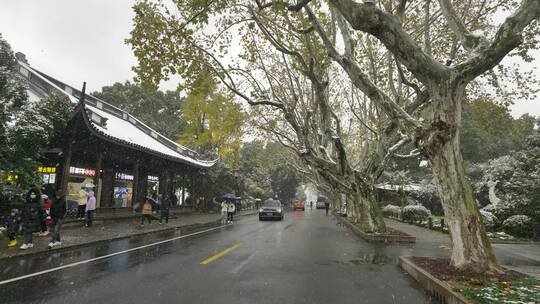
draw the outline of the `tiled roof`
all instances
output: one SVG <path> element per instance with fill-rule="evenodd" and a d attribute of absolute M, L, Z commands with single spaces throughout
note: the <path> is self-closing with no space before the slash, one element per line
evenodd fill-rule
<path fill-rule="evenodd" d="M 214 165 L 216 161 L 207 161 L 198 159 L 198 153 L 181 145 L 180 145 L 160 134 L 128 113 L 110 104 L 91 95 L 85 94 L 83 105 L 85 110 L 83 114 L 93 132 L 105 139 L 127 145 L 135 149 L 145 152 L 158 155 L 164 158 L 184 163 L 201 168 L 208 168 Z M 18 61 L 18 70 L 21 75 L 28 80 L 30 95 L 34 98 L 42 98 L 55 91 L 65 95 L 69 98 L 72 103 L 78 104 L 82 96 L 82 92 L 39 71 L 31 67 L 22 61 Z"/>

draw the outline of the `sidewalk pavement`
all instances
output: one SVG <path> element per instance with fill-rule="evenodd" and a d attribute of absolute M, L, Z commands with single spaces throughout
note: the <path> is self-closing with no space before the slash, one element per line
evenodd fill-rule
<path fill-rule="evenodd" d="M 214 224 L 218 226 L 220 218 L 220 214 L 199 213 L 177 214 L 174 218 L 170 218 L 168 224 L 159 224 L 158 220 L 152 220 L 152 224 L 141 225 L 141 218 L 140 214 L 135 217 L 129 218 L 120 216 L 116 222 L 112 217 L 105 221 L 97 221 L 90 227 L 81 227 L 81 225 L 66 225 L 62 227 L 61 236 L 62 246 L 51 249 L 47 247 L 51 239 L 51 235 L 43 237 L 34 236 L 33 241 L 34 247 L 30 249 L 24 250 L 19 249 L 23 242 L 23 236 L 19 235 L 17 239 L 18 243 L 16 247 L 8 248 L 6 239 L 0 239 L 0 259 L 9 258 L 23 255 L 32 254 L 49 251 L 50 252 L 71 247 L 78 246 L 89 245 L 93 243 L 118 239 L 144 234 L 196 225 Z M 240 211 L 237 216 L 251 215 L 258 211 L 254 210 Z"/>
<path fill-rule="evenodd" d="M 540 244 L 512 244 L 492 243 L 496 255 L 500 263 L 507 268 L 535 276 L 540 278 Z M 448 253 L 451 249 L 451 240 L 449 235 L 444 233 L 413 225 L 408 224 L 394 220 L 385 218 L 385 222 L 388 227 L 402 231 L 416 237 L 417 241 L 413 253 L 415 255 L 435 255 L 440 256 L 442 250 Z"/>
<path fill-rule="evenodd" d="M 131 209 L 127 208 L 102 208 L 95 211 L 93 221 L 115 221 L 129 219 L 140 218 L 141 214 L 135 212 Z M 171 207 L 170 218 L 175 218 L 181 214 L 191 214 L 195 212 L 190 208 L 183 208 L 177 205 L 177 207 Z M 84 225 L 86 220 L 79 220 L 73 217 L 69 217 L 64 220 L 63 224 L 71 226 L 72 225 Z"/>

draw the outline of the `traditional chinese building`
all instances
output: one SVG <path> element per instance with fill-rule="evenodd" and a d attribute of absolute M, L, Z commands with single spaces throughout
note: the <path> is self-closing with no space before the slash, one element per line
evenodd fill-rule
<path fill-rule="evenodd" d="M 215 161 L 200 160 L 198 153 L 178 144 L 162 135 L 125 111 L 93 96 L 84 93 L 85 88 L 78 90 L 31 67 L 19 53 L 17 71 L 28 81 L 30 101 L 36 102 L 54 92 L 65 95 L 73 104 L 73 114 L 63 135 L 63 139 L 49 149 L 43 167 L 37 168 L 43 177 L 43 183 L 54 190 L 63 189 L 68 195 L 68 200 L 76 201 L 83 198 L 79 191 L 88 184 L 94 184 L 99 208 L 128 208 L 142 202 L 153 190 L 163 194 L 171 194 L 177 187 L 176 183 L 181 177 L 192 176 L 198 171 L 207 169 L 214 165 Z"/>

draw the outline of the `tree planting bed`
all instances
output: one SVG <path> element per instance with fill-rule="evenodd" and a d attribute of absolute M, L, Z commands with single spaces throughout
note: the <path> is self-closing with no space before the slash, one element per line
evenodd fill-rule
<path fill-rule="evenodd" d="M 450 266 L 448 258 L 418 257 L 399 257 L 399 265 L 410 275 L 435 299 L 441 303 L 455 304 L 460 303 L 482 304 L 513 303 L 540 303 L 540 280 L 515 271 L 507 270 L 502 274 L 489 274 L 466 271 L 459 270 Z"/>
<path fill-rule="evenodd" d="M 397 243 L 416 243 L 416 237 L 407 234 L 401 231 L 393 229 L 389 229 L 388 233 L 373 233 L 364 231 L 360 226 L 350 222 L 347 218 L 336 215 L 337 220 L 352 230 L 353 233 L 365 240 L 369 242 Z"/>

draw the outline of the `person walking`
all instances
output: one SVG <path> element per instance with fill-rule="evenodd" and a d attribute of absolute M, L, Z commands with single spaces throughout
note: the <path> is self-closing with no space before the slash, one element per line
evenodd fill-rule
<path fill-rule="evenodd" d="M 234 202 L 229 202 L 228 205 L 227 209 L 228 219 L 228 223 L 233 223 L 233 216 L 236 210 L 236 207 Z"/>
<path fill-rule="evenodd" d="M 169 218 L 169 214 L 171 206 L 171 200 L 168 195 L 163 200 L 160 194 L 159 199 L 161 200 L 160 213 L 160 218 L 159 223 L 162 224 L 163 222 L 164 217 L 165 218 L 165 222 L 167 225 Z"/>
<path fill-rule="evenodd" d="M 28 191 L 25 203 L 22 209 L 22 217 L 23 227 L 25 231 L 25 237 L 23 245 L 19 248 L 22 250 L 25 250 L 33 247 L 32 233 L 41 231 L 41 221 L 45 220 L 45 212 L 43 206 L 41 202 L 41 195 L 40 191 L 34 188 Z"/>
<path fill-rule="evenodd" d="M 9 237 L 8 247 L 15 247 L 17 244 L 16 236 L 18 223 L 17 220 L 17 213 L 15 209 L 12 209 L 9 216 L 5 219 L 5 225 L 7 229 L 8 239 Z"/>
<path fill-rule="evenodd" d="M 52 220 L 52 236 L 51 241 L 48 246 L 50 248 L 57 246 L 61 246 L 60 230 L 62 223 L 67 211 L 67 203 L 63 191 L 60 190 L 56 193 L 55 198 L 52 203 L 50 210 L 50 216 Z"/>
<path fill-rule="evenodd" d="M 147 198 L 142 208 L 142 214 L 141 221 L 141 225 L 144 226 L 144 222 L 146 218 L 147 219 L 149 224 L 151 224 L 152 214 L 152 205 L 149 198 Z"/>
<path fill-rule="evenodd" d="M 96 208 L 96 199 L 92 190 L 91 189 L 88 193 L 88 200 L 85 208 L 86 216 L 86 227 L 91 227 L 92 225 L 93 216 Z"/>
<path fill-rule="evenodd" d="M 325 206 L 326 216 L 328 216 L 329 208 L 330 205 L 329 202 L 325 202 Z"/>
<path fill-rule="evenodd" d="M 221 224 L 226 224 L 228 221 L 228 205 L 226 201 L 223 201 L 221 204 Z"/>
<path fill-rule="evenodd" d="M 78 204 L 78 208 L 77 219 L 82 220 L 86 219 L 85 218 L 86 205 L 88 200 L 88 195 L 84 188 L 82 187 L 81 187 L 78 198 L 77 202 Z"/>
<path fill-rule="evenodd" d="M 312 210 L 313 205 L 313 201 L 310 201 L 310 210 Z"/>
<path fill-rule="evenodd" d="M 177 206 L 178 204 L 178 198 L 174 191 L 172 191 L 170 195 L 171 205 L 172 206 Z"/>
<path fill-rule="evenodd" d="M 52 220 L 50 216 L 50 209 L 52 205 L 52 200 L 46 194 L 42 194 L 41 196 L 45 213 L 45 217 L 41 222 L 41 232 L 37 235 L 42 236 L 47 236 L 49 233 L 49 227 L 52 223 Z"/>

